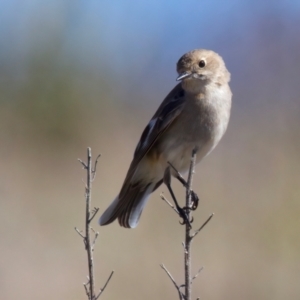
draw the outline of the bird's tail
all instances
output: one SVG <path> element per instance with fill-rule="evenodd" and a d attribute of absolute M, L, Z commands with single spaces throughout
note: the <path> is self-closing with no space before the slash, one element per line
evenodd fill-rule
<path fill-rule="evenodd" d="M 125 194 L 121 198 L 119 194 L 102 215 L 99 220 L 99 225 L 107 225 L 114 221 L 117 217 L 120 225 L 126 228 L 135 228 L 139 221 L 142 212 L 148 200 L 150 195 L 161 183 L 160 181 L 158 184 L 152 183 L 142 186 L 138 184 L 129 187 Z"/>

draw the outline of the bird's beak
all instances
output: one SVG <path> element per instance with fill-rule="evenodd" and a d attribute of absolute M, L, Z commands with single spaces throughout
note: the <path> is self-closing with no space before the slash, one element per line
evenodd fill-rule
<path fill-rule="evenodd" d="M 184 79 L 192 76 L 194 74 L 192 73 L 185 72 L 180 74 L 179 75 L 176 80 L 176 81 L 180 81 Z"/>

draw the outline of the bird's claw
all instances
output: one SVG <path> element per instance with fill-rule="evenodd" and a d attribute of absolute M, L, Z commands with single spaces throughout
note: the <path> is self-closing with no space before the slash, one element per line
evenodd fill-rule
<path fill-rule="evenodd" d="M 188 219 L 187 209 L 188 209 L 187 207 L 183 207 L 183 208 L 178 207 L 177 209 L 179 213 L 179 216 L 183 219 L 181 223 L 181 221 L 178 222 L 182 225 L 184 225 L 188 224 L 190 229 L 192 228 L 191 223 L 194 221 L 193 216 L 191 220 Z"/>
<path fill-rule="evenodd" d="M 197 194 L 192 190 L 191 191 L 191 201 L 192 203 L 191 210 L 193 210 L 193 211 L 197 209 L 199 202 L 199 198 Z"/>

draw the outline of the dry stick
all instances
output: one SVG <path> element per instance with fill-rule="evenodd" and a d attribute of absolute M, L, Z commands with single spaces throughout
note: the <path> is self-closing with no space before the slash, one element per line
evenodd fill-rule
<path fill-rule="evenodd" d="M 105 284 L 102 289 L 101 288 L 98 294 L 95 298 L 95 300 L 97 300 L 101 295 L 105 289 L 109 282 L 111 278 L 114 273 L 114 271 L 112 271 Z"/>
<path fill-rule="evenodd" d="M 95 178 L 96 172 L 96 168 L 98 160 L 100 155 L 97 156 L 93 169 L 92 165 L 92 161 L 91 148 L 87 148 L 87 163 L 84 163 L 82 160 L 78 159 L 83 166 L 83 168 L 87 170 L 87 181 L 85 189 L 86 208 L 85 225 L 85 237 L 80 230 L 75 227 L 76 232 L 82 237 L 84 242 L 87 253 L 88 259 L 88 266 L 89 272 L 88 281 L 83 284 L 87 295 L 89 300 L 97 300 L 105 289 L 111 278 L 114 272 L 112 271 L 105 284 L 96 296 L 95 289 L 94 271 L 93 258 L 93 253 L 95 244 L 99 233 L 94 231 L 90 224 L 93 219 L 98 212 L 99 208 L 94 208 L 91 212 L 91 197 L 92 183 Z M 94 234 L 93 242 L 91 239 L 91 230 Z"/>
<path fill-rule="evenodd" d="M 163 264 L 160 264 L 161 268 L 165 271 L 168 276 L 173 283 L 178 292 L 179 296 L 179 298 L 180 300 L 184 300 L 185 298 L 181 291 L 180 290 L 181 287 L 179 286 L 178 285 L 175 280 L 171 274 Z"/>
<path fill-rule="evenodd" d="M 86 247 L 88 259 L 89 279 L 89 293 L 90 299 L 95 299 L 94 275 L 93 258 L 91 241 L 90 232 L 90 209 L 91 203 L 92 173 L 92 163 L 91 148 L 88 148 L 87 151 L 88 158 L 87 165 L 87 176 L 86 197 L 86 214 L 85 227 Z"/>
<path fill-rule="evenodd" d="M 191 300 L 191 285 L 192 281 L 191 276 L 191 241 L 192 243 L 191 229 L 190 224 L 186 223 L 185 226 L 185 247 L 184 255 L 185 277 L 185 299 L 187 300 Z M 187 183 L 186 194 L 186 207 L 187 219 L 190 220 L 191 218 L 191 212 L 190 207 L 192 206 L 191 191 L 192 181 L 195 168 L 196 158 L 196 154 L 197 150 L 195 147 L 192 152 L 192 154 L 189 171 Z"/>
<path fill-rule="evenodd" d="M 192 239 L 203 229 L 212 218 L 214 215 L 214 213 L 212 213 L 207 220 L 203 223 L 199 229 L 194 232 L 191 236 L 191 240 Z"/>
<path fill-rule="evenodd" d="M 160 195 L 161 199 L 167 203 L 178 215 L 179 213 L 175 206 L 167 200 L 167 199 L 162 192 Z"/>
<path fill-rule="evenodd" d="M 211 214 L 209 217 L 195 232 L 191 233 L 190 220 L 193 220 L 191 212 L 193 210 L 193 198 L 192 194 L 194 193 L 191 188 L 192 186 L 192 181 L 195 167 L 196 157 L 197 148 L 193 149 L 191 159 L 188 176 L 188 180 L 186 182 L 182 176 L 170 162 L 169 164 L 177 174 L 177 179 L 183 184 L 186 189 L 186 205 L 184 209 L 186 213 L 186 218 L 189 222 L 185 222 L 186 227 L 185 230 L 185 242 L 182 243 L 184 250 L 184 259 L 185 279 L 185 283 L 179 286 L 171 274 L 163 264 L 161 266 L 167 274 L 173 283 L 179 294 L 179 300 L 191 300 L 191 295 L 192 293 L 191 289 L 192 283 L 199 275 L 203 268 L 202 266 L 192 278 L 191 273 L 191 244 L 193 239 L 206 225 L 210 221 L 214 214 Z M 167 168 L 164 174 L 164 183 L 169 186 L 169 190 L 171 190 L 171 177 L 170 170 Z M 173 204 L 169 202 L 163 194 L 161 194 L 161 199 L 165 202 L 179 215 L 180 215 L 179 211 Z M 181 288 L 185 288 L 185 293 L 181 292 Z M 173 199 L 175 202 L 173 193 L 174 192 L 170 191 Z"/>

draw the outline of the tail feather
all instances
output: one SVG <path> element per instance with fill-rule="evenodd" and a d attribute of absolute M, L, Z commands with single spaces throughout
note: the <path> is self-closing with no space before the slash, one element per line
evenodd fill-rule
<path fill-rule="evenodd" d="M 149 197 L 153 190 L 153 184 L 148 184 L 147 186 L 142 189 L 135 189 L 134 194 L 128 193 L 125 197 L 127 198 L 125 204 L 124 203 L 124 208 L 120 213 L 118 217 L 119 224 L 124 227 L 127 228 L 135 228 L 138 224 L 141 214 L 149 198 Z"/>
<path fill-rule="evenodd" d="M 99 225 L 107 225 L 111 223 L 118 218 L 120 225 L 126 228 L 135 228 L 139 221 L 142 212 L 148 200 L 150 195 L 161 183 L 150 183 L 147 185 L 137 185 L 133 188 L 129 188 L 122 198 L 118 195 L 102 215 L 99 220 Z"/>
<path fill-rule="evenodd" d="M 120 209 L 120 207 L 118 207 L 119 201 L 119 195 L 118 195 L 109 206 L 101 216 L 98 221 L 101 226 L 110 224 L 111 223 L 118 217 L 118 213 Z"/>

